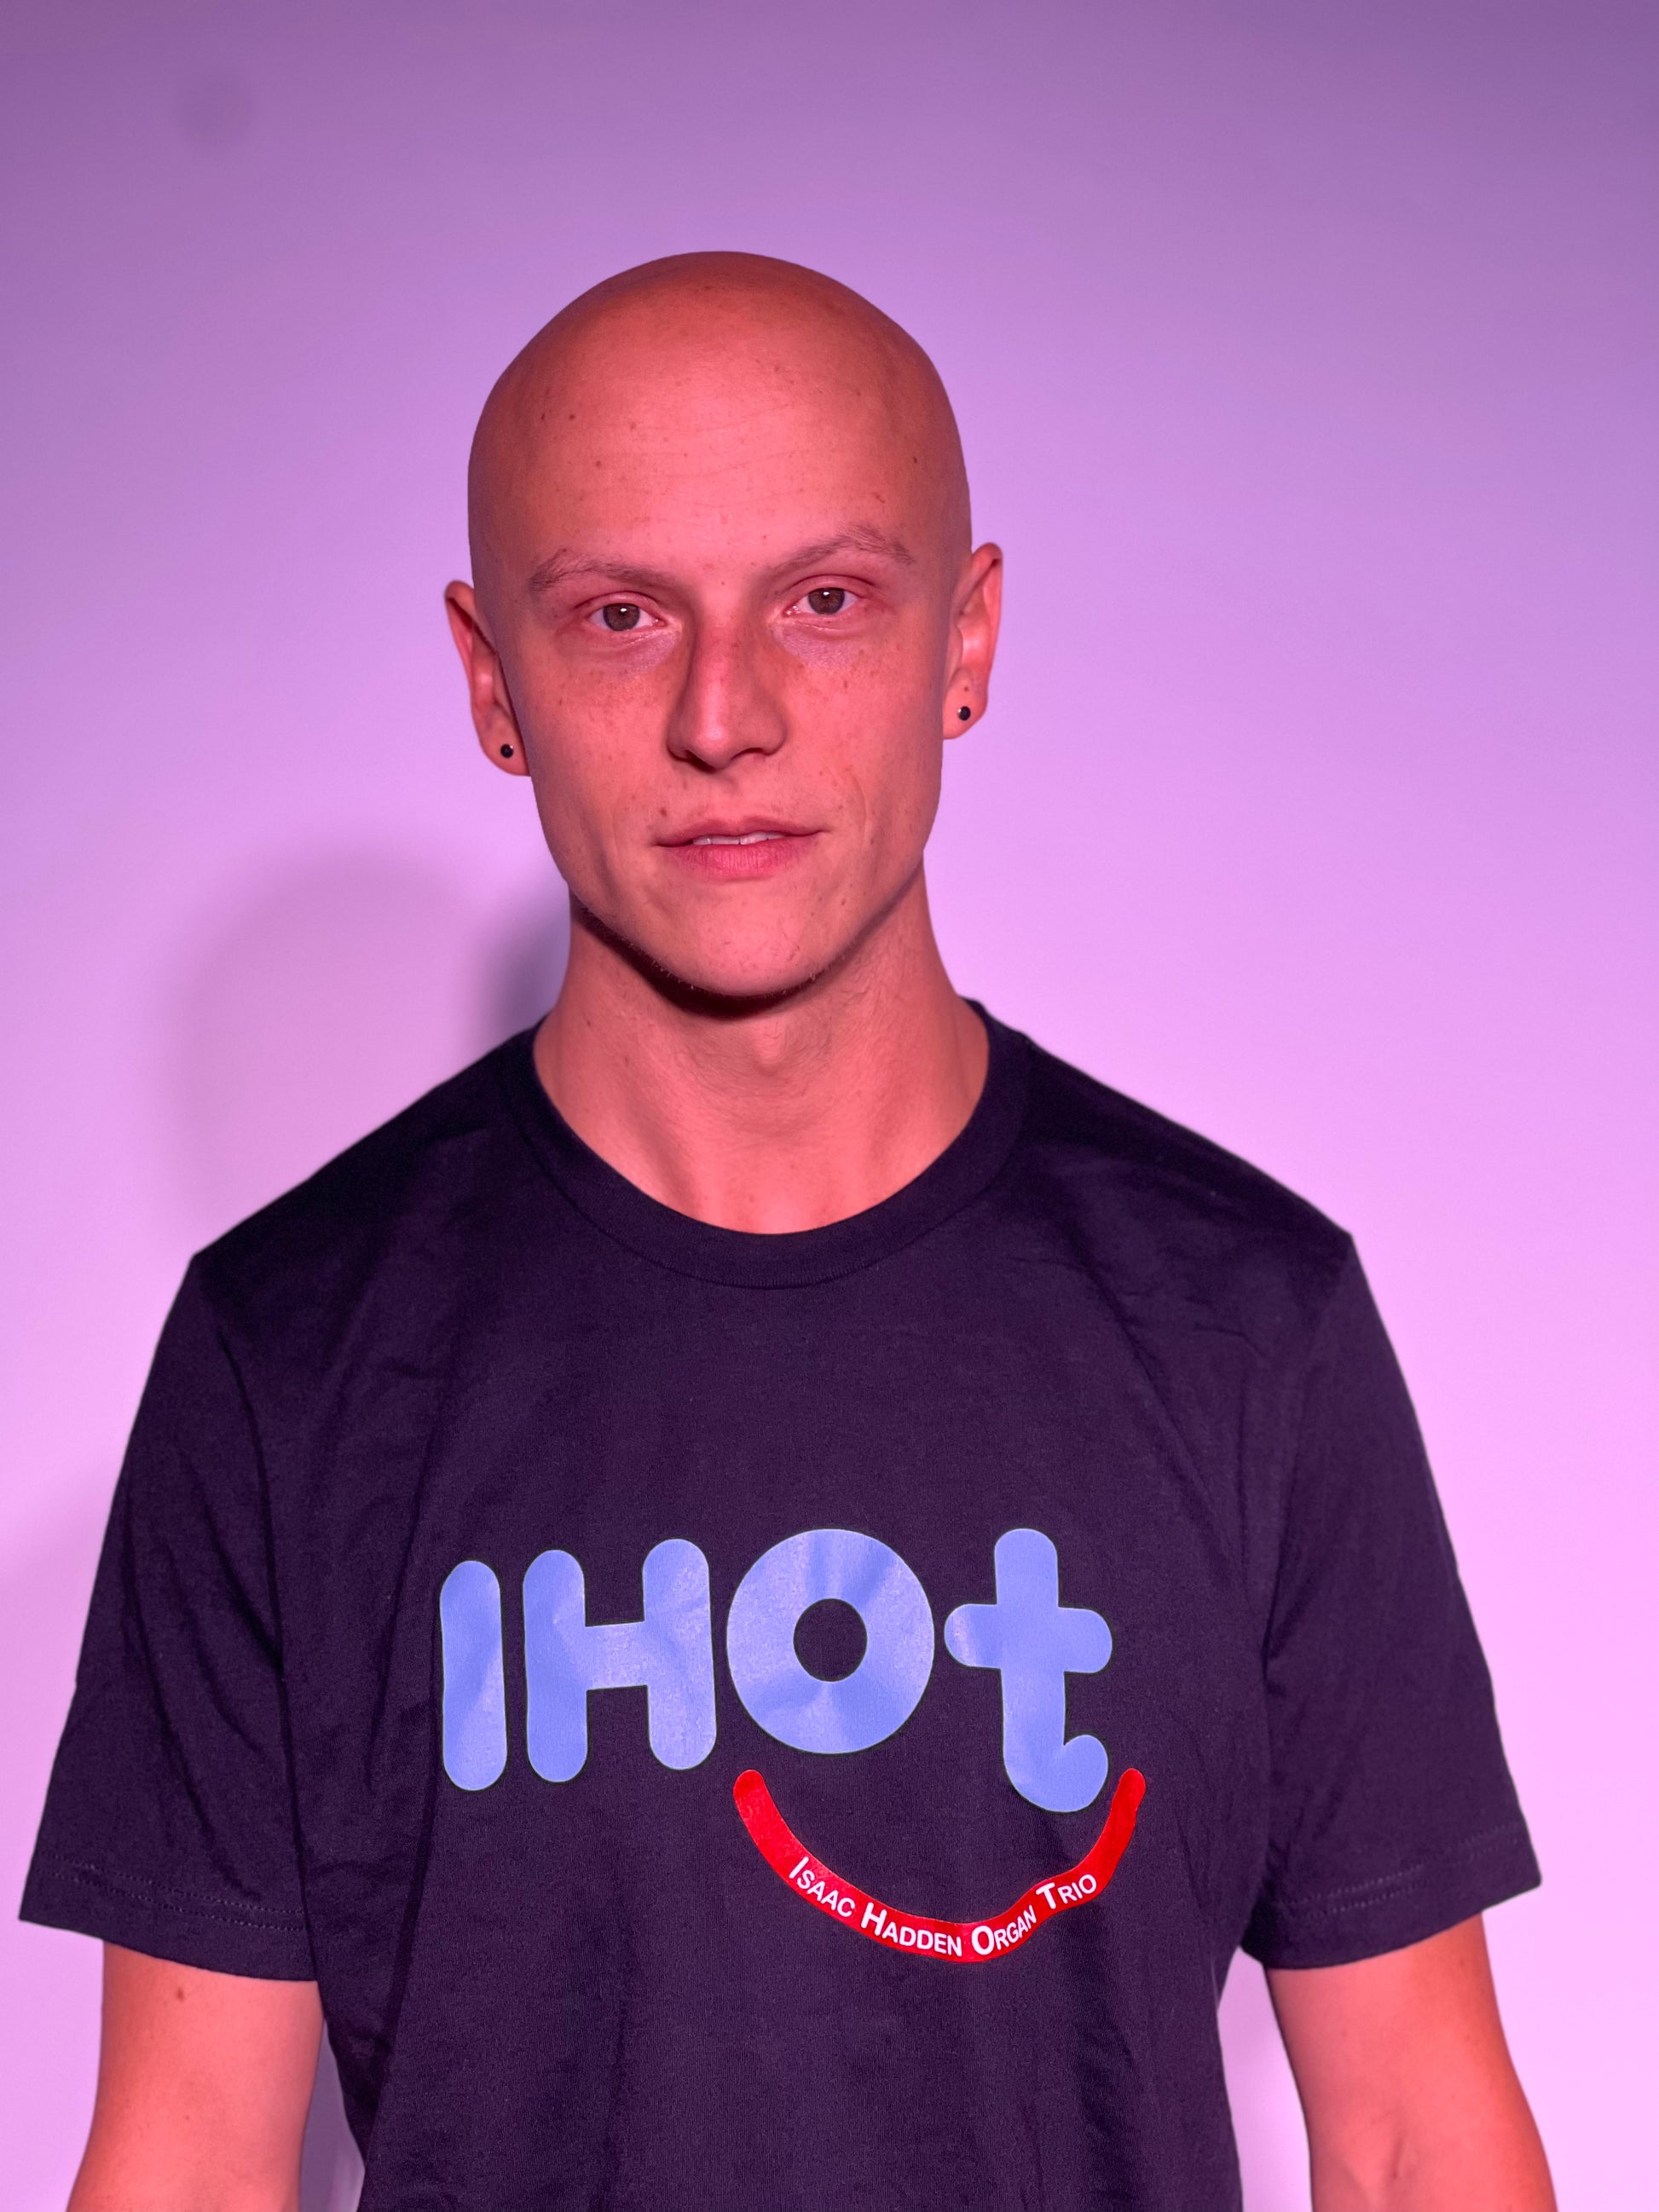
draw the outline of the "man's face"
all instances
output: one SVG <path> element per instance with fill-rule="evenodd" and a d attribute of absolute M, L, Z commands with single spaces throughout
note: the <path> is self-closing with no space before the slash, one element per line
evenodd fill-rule
<path fill-rule="evenodd" d="M 517 732 L 481 717 L 486 750 L 528 766 L 550 850 L 576 898 L 605 929 L 682 984 L 728 998 L 769 997 L 800 988 L 864 938 L 915 880 L 939 798 L 942 736 L 981 707 L 994 633 L 995 553 L 970 557 L 953 533 L 931 444 L 904 380 L 878 377 L 853 340 L 738 316 L 695 319 L 641 305 L 581 341 L 526 410 L 497 476 L 477 622 L 498 658 Z"/>

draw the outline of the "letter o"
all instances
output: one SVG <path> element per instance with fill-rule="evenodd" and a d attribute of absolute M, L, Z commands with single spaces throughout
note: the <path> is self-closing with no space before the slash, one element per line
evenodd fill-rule
<path fill-rule="evenodd" d="M 1092 1875 L 1085 1874 L 1079 1877 L 1077 1887 L 1085 1897 L 1092 1896 L 1096 1892 L 1098 1886 L 1097 1880 Z"/>
<path fill-rule="evenodd" d="M 886 1739 L 908 1720 L 928 1684 L 934 1655 L 934 1625 L 926 1593 L 914 1571 L 891 1547 L 859 1532 L 824 1528 L 791 1536 L 765 1552 L 744 1577 L 732 1603 L 726 1630 L 727 1661 L 733 1685 L 750 1715 L 769 1735 L 797 1750 L 830 1754 L 859 1752 Z M 793 1644 L 796 1625 L 810 1606 L 831 1598 L 852 1606 L 863 1621 L 866 1642 L 864 1657 L 852 1674 L 836 1681 L 813 1676 L 800 1663 Z"/>
<path fill-rule="evenodd" d="M 981 1957 L 988 1956 L 994 1948 L 994 1940 L 990 1929 L 983 1926 L 975 1926 L 971 1932 L 970 1942 L 976 1955 Z"/>

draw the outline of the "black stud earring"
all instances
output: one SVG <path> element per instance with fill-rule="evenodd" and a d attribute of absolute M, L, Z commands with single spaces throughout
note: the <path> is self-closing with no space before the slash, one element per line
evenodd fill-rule
<path fill-rule="evenodd" d="M 514 749 L 510 744 L 504 744 L 500 746 L 501 756 L 504 758 L 509 758 L 513 757 Z"/>
<path fill-rule="evenodd" d="M 972 709 L 969 706 L 963 706 L 957 709 L 958 719 L 964 722 L 971 720 Z"/>

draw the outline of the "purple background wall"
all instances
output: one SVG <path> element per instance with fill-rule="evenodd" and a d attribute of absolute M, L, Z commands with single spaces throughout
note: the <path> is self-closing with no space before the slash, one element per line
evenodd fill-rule
<path fill-rule="evenodd" d="M 1261 1162 L 1357 1231 L 1415 1386 L 1547 1878 L 1492 1925 L 1510 2027 L 1571 2208 L 1650 2203 L 1655 1946 L 1651 1893 L 1656 1285 L 1656 407 L 1654 13 L 1598 0 L 978 4 L 353 6 L 15 5 L 3 33 L 4 684 L 5 1389 L 0 1395 L 0 1899 L 15 1899 L 63 1707 L 100 1521 L 154 1334 L 188 1250 L 547 1002 L 562 951 L 557 896 L 522 788 L 488 775 L 473 750 L 437 593 L 463 563 L 462 461 L 477 403 L 501 362 L 573 290 L 646 255 L 718 242 L 806 259 L 867 290 L 933 349 L 960 405 L 981 523 L 1010 552 L 1008 632 L 989 722 L 953 754 L 931 866 L 943 941 L 959 981 L 1055 1048 Z M 25 2212 L 61 2203 L 89 2104 L 95 1959 L 82 1941 L 0 1923 L 0 2196 Z M 1240 1965 L 1225 2008 L 1254 2212 L 1306 2205 L 1295 2112 L 1255 1969 Z M 344 2162 L 325 2112 L 311 2154 L 310 2203 L 344 2202 Z"/>

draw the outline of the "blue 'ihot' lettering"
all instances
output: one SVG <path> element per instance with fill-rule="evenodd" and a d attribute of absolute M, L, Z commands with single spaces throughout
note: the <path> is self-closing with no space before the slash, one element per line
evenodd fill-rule
<path fill-rule="evenodd" d="M 915 1572 L 892 1548 L 866 1534 L 839 1528 L 819 1528 L 793 1536 L 773 1547 L 748 1571 L 733 1599 L 727 1621 L 727 1662 L 734 1686 L 750 1715 L 774 1738 L 800 1751 L 843 1754 L 868 1748 L 894 1733 L 913 1712 L 930 1678 L 934 1653 L 934 1626 L 927 1598 Z M 797 1622 L 810 1606 L 833 1598 L 858 1611 L 866 1631 L 866 1655 L 850 1674 L 833 1681 L 813 1675 L 800 1663 L 793 1642 Z"/>
<path fill-rule="evenodd" d="M 1072 1813 L 1091 1803 L 1105 1784 L 1109 1762 L 1103 1745 L 1091 1735 L 1066 1740 L 1066 1674 L 1097 1672 L 1107 1664 L 1113 1644 L 1106 1620 L 1092 1610 L 1059 1604 L 1058 1556 L 1052 1540 L 1036 1530 L 1023 1528 L 1005 1533 L 994 1547 L 995 1603 L 959 1605 L 946 1620 L 944 1642 L 953 1657 L 965 1665 L 999 1669 L 1001 1674 L 1004 1765 L 1010 1780 L 1023 1797 L 1046 1810 Z"/>
<path fill-rule="evenodd" d="M 930 1680 L 935 1650 L 932 1607 L 916 1574 L 892 1547 L 858 1531 L 818 1528 L 773 1545 L 743 1577 L 727 1614 L 726 1658 L 732 1684 L 752 1719 L 775 1740 L 801 1752 L 834 1755 L 864 1751 L 895 1734 L 913 1713 Z M 645 1687 L 650 1750 L 664 1766 L 688 1770 L 708 1757 L 717 1737 L 709 1567 L 697 1545 L 672 1538 L 655 1545 L 642 1564 L 643 1614 L 636 1622 L 588 1624 L 582 1566 L 568 1551 L 545 1550 L 532 1563 L 522 1583 L 526 1748 L 532 1770 L 548 1782 L 568 1782 L 580 1772 L 587 1757 L 587 1697 L 597 1689 Z M 1094 1802 L 1107 1781 L 1109 1755 L 1095 1735 L 1066 1736 L 1066 1674 L 1098 1672 L 1112 1655 L 1112 1632 L 1099 1612 L 1060 1604 L 1058 1555 L 1051 1539 L 1032 1528 L 1014 1528 L 994 1545 L 995 1601 L 958 1605 L 945 1622 L 944 1644 L 957 1662 L 1000 1673 L 1003 1765 L 1015 1790 L 1045 1811 L 1078 1812 Z M 442 1764 L 451 1780 L 470 1792 L 489 1788 L 506 1771 L 507 1743 L 501 1593 L 495 1572 L 472 1559 L 453 1568 L 440 1591 Z M 811 1605 L 836 1599 L 858 1612 L 866 1634 L 864 1657 L 842 1680 L 821 1679 L 804 1667 L 793 1646 L 797 1623 Z"/>
<path fill-rule="evenodd" d="M 653 1753 L 665 1766 L 681 1771 L 698 1765 L 714 1747 L 716 1729 L 708 1570 L 703 1553 L 691 1542 L 671 1538 L 653 1547 L 642 1565 L 643 1619 L 626 1624 L 587 1625 L 583 1569 L 570 1553 L 551 1549 L 538 1555 L 526 1573 L 523 1589 L 528 1756 L 534 1771 L 548 1781 L 567 1782 L 581 1771 L 587 1752 L 586 1697 L 594 1690 L 642 1686 L 647 1689 L 648 1737 Z"/>
<path fill-rule="evenodd" d="M 440 1624 L 443 1671 L 441 1732 L 443 1765 L 451 1779 L 463 1790 L 477 1790 L 490 1786 L 505 1770 L 507 1755 L 501 1596 L 497 1577 L 484 1563 L 471 1559 L 459 1563 L 447 1576 L 440 1593 Z"/>

